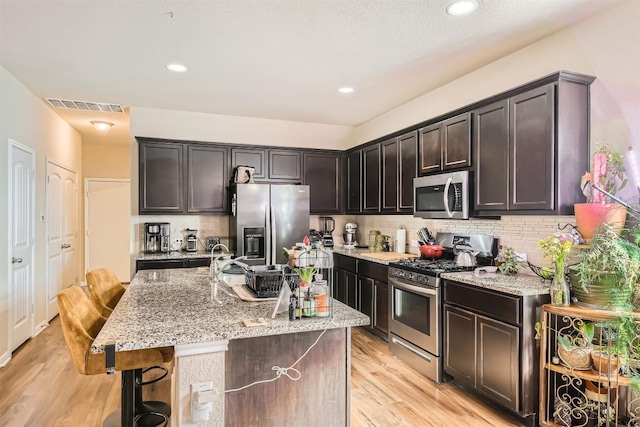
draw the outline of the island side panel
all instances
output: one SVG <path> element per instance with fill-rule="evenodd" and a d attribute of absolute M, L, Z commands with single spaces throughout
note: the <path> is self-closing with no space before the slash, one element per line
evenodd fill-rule
<path fill-rule="evenodd" d="M 327 330 L 318 343 L 295 367 L 303 374 L 297 382 L 284 376 L 273 382 L 255 385 L 238 392 L 225 393 L 225 427 L 256 425 L 286 427 L 311 426 L 349 426 L 349 361 L 350 336 L 348 328 Z M 276 374 L 272 366 L 290 367 L 313 343 L 322 331 L 310 332 L 231 340 L 226 355 L 226 390 L 238 388 L 256 381 L 274 378 Z M 295 372 L 289 371 L 290 376 L 295 376 Z"/>

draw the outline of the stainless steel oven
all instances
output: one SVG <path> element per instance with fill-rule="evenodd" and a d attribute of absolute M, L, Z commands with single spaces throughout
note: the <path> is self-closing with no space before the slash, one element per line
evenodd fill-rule
<path fill-rule="evenodd" d="M 414 369 L 438 383 L 442 381 L 442 367 L 441 306 L 442 296 L 438 278 L 394 268 L 390 268 L 389 277 L 390 292 L 389 347 L 393 354 L 400 358 Z"/>

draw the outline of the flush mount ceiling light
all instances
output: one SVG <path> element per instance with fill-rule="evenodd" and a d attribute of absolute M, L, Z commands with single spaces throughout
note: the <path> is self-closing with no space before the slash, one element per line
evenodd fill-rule
<path fill-rule="evenodd" d="M 91 121 L 91 123 L 94 127 L 95 129 L 99 131 L 104 132 L 108 131 L 113 125 L 113 123 L 104 121 Z"/>
<path fill-rule="evenodd" d="M 346 87 L 340 87 L 338 90 L 339 93 L 344 94 L 350 94 L 354 92 L 354 88 L 352 87 L 344 86 Z"/>
<path fill-rule="evenodd" d="M 470 13 L 474 11 L 478 8 L 478 4 L 476 0 L 459 0 L 449 4 L 446 10 L 449 15 L 456 16 L 465 15 Z"/>
<path fill-rule="evenodd" d="M 176 63 L 171 63 L 166 65 L 166 68 L 171 71 L 174 72 L 178 73 L 182 73 L 187 71 L 187 67 L 184 65 Z"/>

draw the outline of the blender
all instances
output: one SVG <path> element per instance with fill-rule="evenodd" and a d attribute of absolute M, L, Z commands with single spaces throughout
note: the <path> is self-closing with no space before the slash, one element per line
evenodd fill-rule
<path fill-rule="evenodd" d="M 321 236 L 322 245 L 326 248 L 333 248 L 334 244 L 333 240 L 332 233 L 335 229 L 335 220 L 331 217 L 320 217 L 320 221 L 322 222 L 322 229 L 321 233 L 322 237 Z"/>

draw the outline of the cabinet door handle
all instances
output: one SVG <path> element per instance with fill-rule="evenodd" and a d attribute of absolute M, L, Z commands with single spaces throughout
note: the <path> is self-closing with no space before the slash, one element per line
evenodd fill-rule
<path fill-rule="evenodd" d="M 21 258 L 12 257 L 12 264 L 15 263 L 22 263 L 23 261 L 23 259 Z"/>

